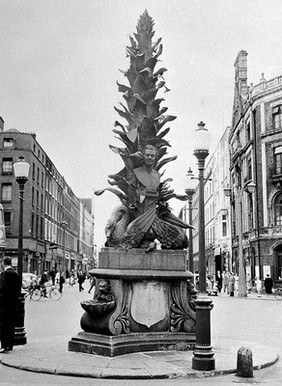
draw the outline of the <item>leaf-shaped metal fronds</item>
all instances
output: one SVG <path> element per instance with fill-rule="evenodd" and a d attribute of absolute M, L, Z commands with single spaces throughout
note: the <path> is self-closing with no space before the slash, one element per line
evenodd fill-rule
<path fill-rule="evenodd" d="M 127 131 L 125 130 L 124 126 L 117 121 L 115 121 L 114 126 L 117 127 L 117 126 L 121 127 L 124 133 Z"/>
<path fill-rule="evenodd" d="M 170 130 L 170 128 L 167 128 L 160 133 L 158 133 L 157 137 L 159 138 L 163 138 Z"/>
<path fill-rule="evenodd" d="M 132 91 L 130 87 L 124 85 L 119 83 L 120 82 L 116 82 L 118 86 L 118 91 L 123 93 L 127 92 L 132 93 Z"/>
<path fill-rule="evenodd" d="M 164 165 L 177 159 L 177 156 L 173 156 L 173 157 L 164 158 L 164 159 L 160 161 L 156 167 L 156 170 L 159 171 L 161 167 L 165 166 Z"/>
<path fill-rule="evenodd" d="M 126 119 L 129 124 L 131 123 L 131 117 L 129 113 L 128 115 L 128 113 L 121 110 L 115 107 L 113 108 L 118 112 L 121 117 Z"/>
<path fill-rule="evenodd" d="M 105 189 L 101 189 L 94 192 L 94 194 L 98 196 L 102 195 L 105 191 L 109 191 L 114 194 L 121 200 L 125 200 L 127 199 L 126 195 L 123 194 L 123 193 L 116 189 L 112 188 L 103 188 Z"/>

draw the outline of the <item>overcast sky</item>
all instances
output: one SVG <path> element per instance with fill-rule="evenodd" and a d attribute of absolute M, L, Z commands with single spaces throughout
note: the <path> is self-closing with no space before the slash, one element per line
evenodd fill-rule
<path fill-rule="evenodd" d="M 119 70 L 128 70 L 129 62 L 125 55 L 125 48 L 129 43 L 129 36 L 135 32 L 138 19 L 146 8 L 155 21 L 155 41 L 161 36 L 164 48 L 160 65 L 169 69 L 165 74 L 166 85 L 171 91 L 165 94 L 165 101 L 161 105 L 168 107 L 168 113 L 178 118 L 170 124 L 171 130 L 167 137 L 172 146 L 169 155 L 178 155 L 178 159 L 167 166 L 165 176 L 174 178 L 172 186 L 178 193 L 183 193 L 185 174 L 189 166 L 196 170 L 196 161 L 193 155 L 193 134 L 198 122 L 203 120 L 212 134 L 212 149 L 216 145 L 225 129 L 231 122 L 234 82 L 234 62 L 239 50 L 248 51 L 248 83 L 258 84 L 263 71 L 267 80 L 282 73 L 282 50 L 280 42 L 282 34 L 282 2 L 278 0 L 238 0 L 234 1 L 190 0 L 0 0 L 0 46 L 1 50 L 0 71 L 0 114 L 5 122 L 5 130 L 13 127 L 25 132 L 35 132 L 39 142 L 78 197 L 93 197 L 93 191 L 107 186 L 107 176 L 119 171 L 123 165 L 118 155 L 112 153 L 108 146 L 118 144 L 112 132 L 114 121 L 120 118 L 113 108 L 124 100 L 117 90 L 116 80 L 126 84 L 126 79 Z M 115 205 L 119 203 L 110 192 L 95 198 L 96 242 L 99 247 L 105 241 L 103 234 L 106 221 Z M 176 215 L 183 203 L 171 201 Z"/>

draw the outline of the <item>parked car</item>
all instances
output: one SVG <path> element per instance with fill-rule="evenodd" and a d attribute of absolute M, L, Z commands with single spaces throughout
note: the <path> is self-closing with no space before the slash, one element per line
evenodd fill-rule
<path fill-rule="evenodd" d="M 36 282 L 37 278 L 37 276 L 35 274 L 31 273 L 22 273 L 22 287 L 25 291 L 26 290 L 29 288 L 30 284 Z"/>
<path fill-rule="evenodd" d="M 218 290 L 214 275 L 208 274 L 206 276 L 206 287 L 207 295 L 212 296 L 217 296 L 218 294 Z M 195 277 L 194 282 L 195 280 L 196 289 L 199 290 L 199 276 L 198 273 Z"/>
<path fill-rule="evenodd" d="M 209 274 L 207 276 L 207 294 L 210 296 L 217 296 L 218 294 L 217 282 L 216 281 L 214 276 Z"/>

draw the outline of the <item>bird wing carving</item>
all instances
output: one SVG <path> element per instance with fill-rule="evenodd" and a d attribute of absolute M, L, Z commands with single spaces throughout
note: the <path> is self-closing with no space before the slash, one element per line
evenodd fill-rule
<path fill-rule="evenodd" d="M 171 211 L 167 210 L 167 211 L 160 215 L 159 217 L 166 222 L 167 222 L 178 227 L 185 229 L 191 228 L 194 229 L 192 226 L 186 223 L 172 213 Z"/>
<path fill-rule="evenodd" d="M 155 233 L 157 238 L 161 244 L 163 249 L 182 249 L 188 247 L 188 240 L 186 235 L 184 231 L 180 228 L 167 222 L 162 220 L 156 216 L 152 225 L 152 229 Z"/>
<path fill-rule="evenodd" d="M 121 241 L 127 245 L 127 246 L 138 247 L 145 235 L 151 227 L 153 223 L 157 216 L 156 215 L 156 209 L 157 208 L 153 207 L 138 217 L 133 221 L 129 224 L 124 235 L 121 240 Z"/>
<path fill-rule="evenodd" d="M 143 238 L 146 233 L 150 228 L 156 217 L 156 209 L 154 206 L 131 222 L 130 223 L 130 218 L 129 209 L 122 205 L 116 208 L 108 221 L 106 228 L 107 244 L 111 247 L 119 246 L 120 247 L 138 247 Z"/>

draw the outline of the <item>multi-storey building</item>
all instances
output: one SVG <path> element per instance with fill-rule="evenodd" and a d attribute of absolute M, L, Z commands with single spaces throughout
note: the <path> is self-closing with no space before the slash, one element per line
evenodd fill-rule
<path fill-rule="evenodd" d="M 235 85 L 232 126 L 230 132 L 229 140 L 231 153 L 231 164 L 230 168 L 231 176 L 232 230 L 232 237 L 233 259 L 237 263 L 239 253 L 238 248 L 238 229 L 242 229 L 242 252 L 247 272 L 251 273 L 253 279 L 258 276 L 263 279 L 268 272 L 276 280 L 282 276 L 282 192 L 281 188 L 282 178 L 282 75 L 267 81 L 263 73 L 259 84 L 247 86 L 247 51 L 240 51 L 235 62 Z M 250 183 L 255 184 L 255 194 L 249 194 L 246 189 Z"/>
<path fill-rule="evenodd" d="M 204 181 L 204 195 L 205 217 L 205 253 L 208 273 L 215 275 L 216 271 L 232 270 L 231 249 L 230 211 L 230 204 L 229 200 L 224 193 L 224 189 L 229 183 L 229 151 L 228 140 L 230 127 L 227 127 L 216 148 L 206 162 Z M 193 196 L 192 209 L 192 226 L 194 227 L 193 236 L 193 251 L 194 271 L 198 271 L 199 263 L 198 253 L 199 249 L 198 229 L 199 231 L 198 205 L 199 193 L 198 186 L 195 186 L 195 193 Z M 188 210 L 187 204 L 183 211 L 185 221 L 189 222 Z"/>
<path fill-rule="evenodd" d="M 15 129 L 4 131 L 4 122 L 1 117 L 0 124 L 0 173 L 1 177 L 0 190 L 0 202 L 3 204 L 7 243 L 5 253 L 12 257 L 13 265 L 17 266 L 19 217 L 19 188 L 13 173 L 13 165 L 21 154 L 30 165 L 29 178 L 25 185 L 23 212 L 23 272 L 36 271 L 40 273 L 45 269 L 49 270 L 53 265 L 58 269 L 73 269 L 82 268 L 83 257 L 91 259 L 93 255 L 93 248 L 89 245 L 94 242 L 93 238 L 87 240 L 88 247 L 82 254 L 79 248 L 80 244 L 80 232 L 82 219 L 89 215 L 86 208 L 81 203 L 38 142 L 34 133 L 22 133 Z M 85 215 L 81 217 L 81 209 Z"/>
<path fill-rule="evenodd" d="M 230 218 L 230 204 L 229 200 L 224 193 L 224 189 L 229 183 L 229 165 L 230 167 L 228 139 L 230 127 L 227 127 L 218 143 L 216 148 L 208 160 L 205 171 L 205 222 L 205 235 L 206 255 L 208 264 L 209 272 L 214 275 L 217 271 L 233 270 L 231 258 L 231 241 Z"/>
<path fill-rule="evenodd" d="M 92 204 L 92 199 L 86 199 L 80 198 L 80 226 L 79 249 L 79 254 L 83 257 L 82 260 L 83 265 L 81 270 L 88 270 L 95 267 L 94 240 L 94 218 Z"/>

